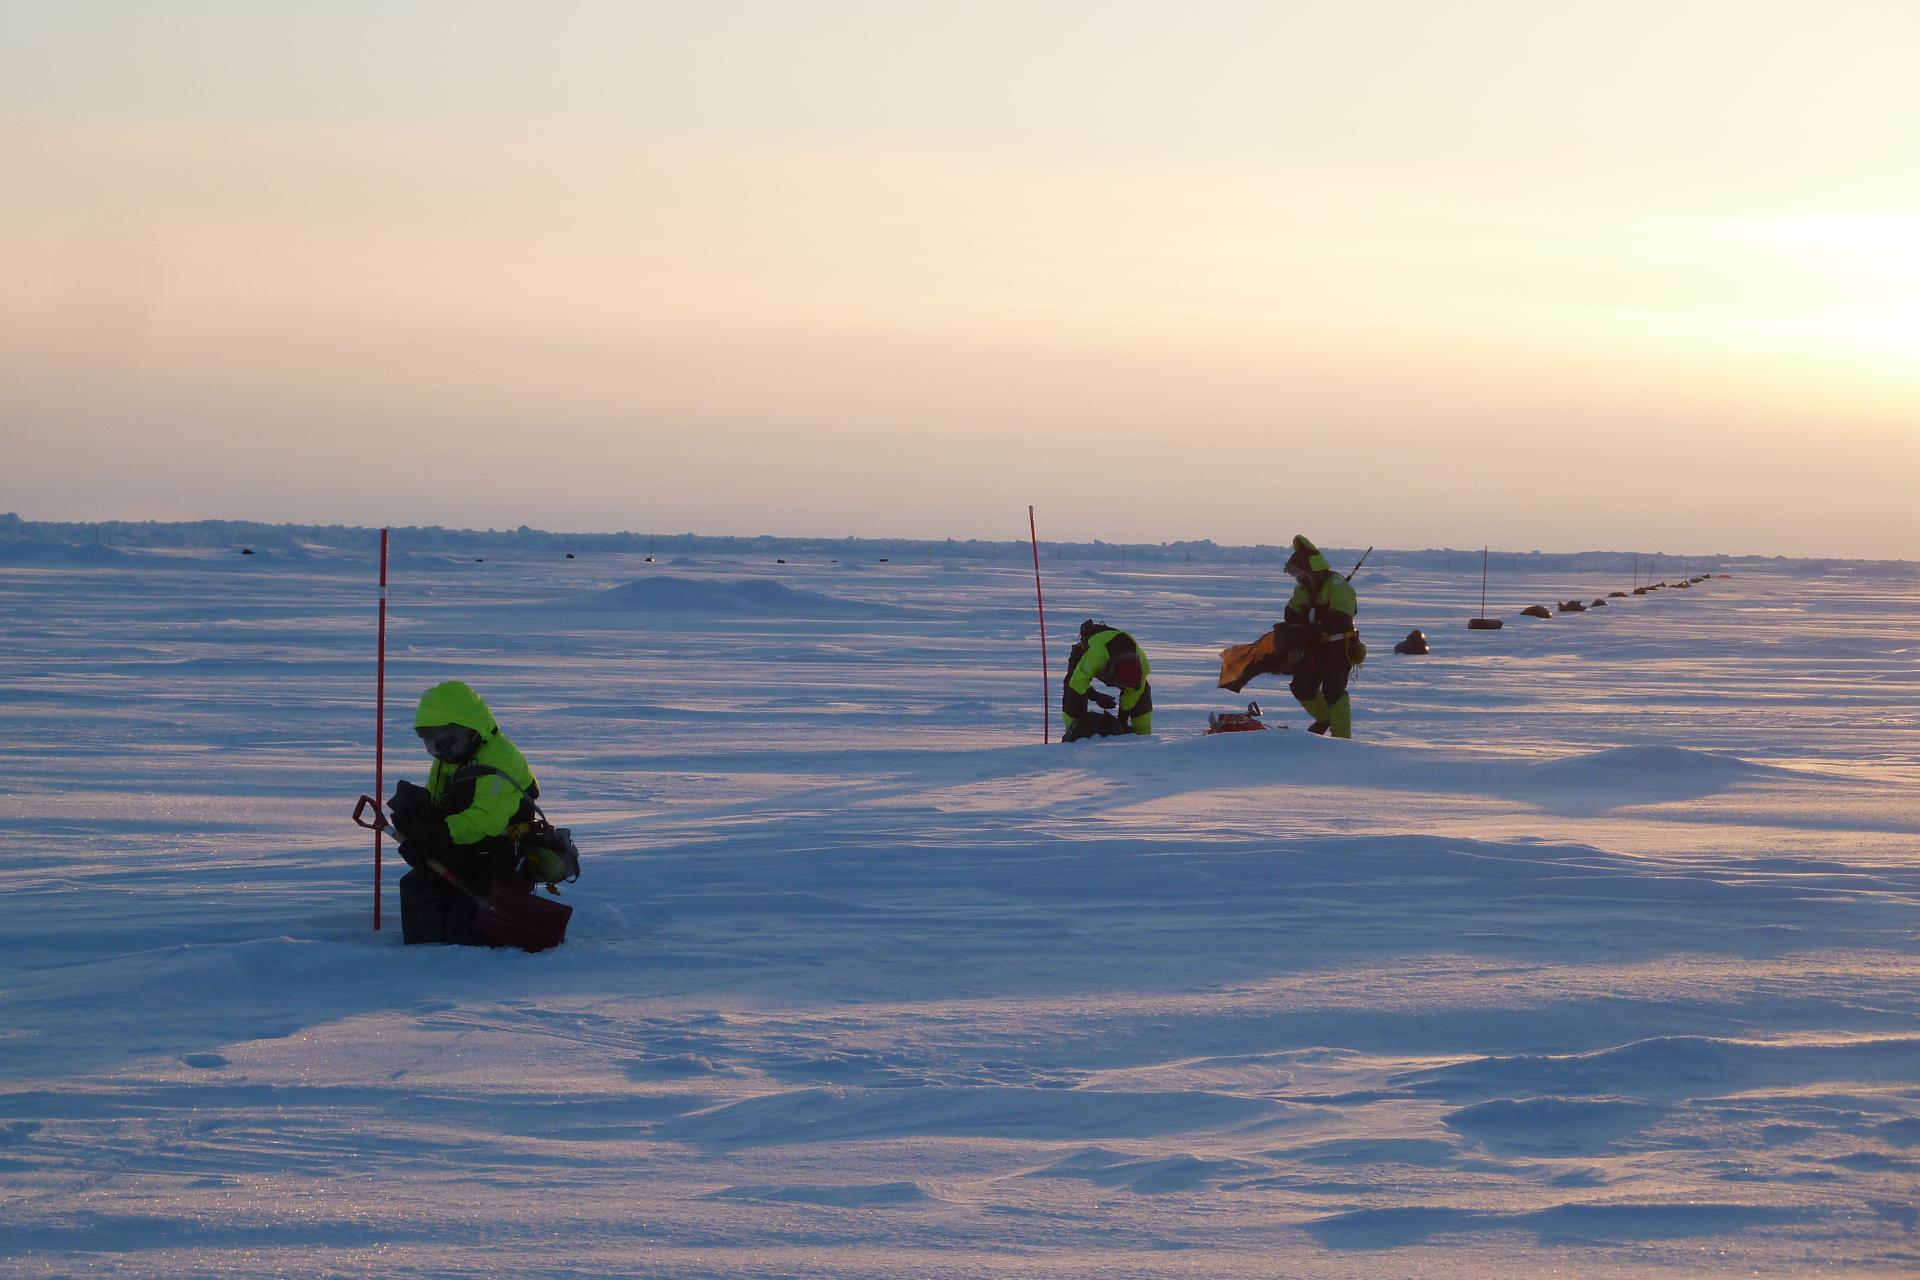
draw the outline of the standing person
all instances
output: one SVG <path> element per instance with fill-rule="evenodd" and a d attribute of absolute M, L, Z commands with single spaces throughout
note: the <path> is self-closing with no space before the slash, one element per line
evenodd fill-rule
<path fill-rule="evenodd" d="M 1351 738 L 1352 714 L 1347 687 L 1356 656 L 1364 652 L 1358 645 L 1354 622 L 1358 598 L 1348 579 L 1335 572 L 1316 546 L 1303 535 L 1294 535 L 1293 550 L 1284 568 L 1297 583 L 1276 629 L 1282 649 L 1293 654 L 1291 692 L 1313 719 L 1309 732 Z"/>
<path fill-rule="evenodd" d="M 434 858 L 483 898 L 498 878 L 525 887 L 544 880 L 551 884 L 578 867 L 567 867 L 557 852 L 522 839 L 535 819 L 539 786 L 519 749 L 501 732 L 484 700 L 464 682 L 446 681 L 423 693 L 414 718 L 415 731 L 433 759 L 426 787 L 401 780 L 389 803 L 393 827 L 401 836 L 400 854 L 412 869 L 399 882 L 404 943 L 490 944 L 475 929 L 475 902 L 427 865 Z"/>
<path fill-rule="evenodd" d="M 1090 618 L 1080 625 L 1079 639 L 1070 654 L 1062 693 L 1063 743 L 1098 736 L 1151 733 L 1153 707 L 1150 684 L 1146 681 L 1151 665 L 1131 635 Z M 1096 680 L 1120 690 L 1117 696 L 1091 687 Z M 1104 710 L 1089 712 L 1089 702 Z"/>

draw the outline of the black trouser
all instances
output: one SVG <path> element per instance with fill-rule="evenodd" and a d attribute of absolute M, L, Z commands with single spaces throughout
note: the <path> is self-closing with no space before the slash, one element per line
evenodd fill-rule
<path fill-rule="evenodd" d="M 399 886 L 404 944 L 420 943 L 495 946 L 500 944 L 480 935 L 475 927 L 479 909 L 474 899 L 426 865 L 417 865 L 400 879 Z M 510 856 L 484 845 L 463 847 L 469 851 L 448 860 L 451 869 L 482 898 L 491 888 L 495 877 L 508 869 Z"/>
<path fill-rule="evenodd" d="M 1088 738 L 1129 734 L 1147 734 L 1151 730 L 1153 706 L 1151 683 L 1143 683 L 1137 691 L 1123 690 L 1119 700 L 1119 713 L 1090 711 L 1087 696 L 1075 694 L 1069 687 L 1063 697 L 1062 714 L 1065 728 L 1061 742 L 1068 743 Z M 1132 706 L 1126 705 L 1131 697 Z"/>
<path fill-rule="evenodd" d="M 1069 719 L 1061 741 L 1069 743 L 1089 738 L 1129 734 L 1133 731 L 1121 722 L 1117 716 L 1103 711 L 1086 713 Z"/>
<path fill-rule="evenodd" d="M 400 879 L 399 887 L 404 944 L 496 945 L 475 931 L 478 909 L 475 903 L 431 869 L 413 869 Z"/>
<path fill-rule="evenodd" d="M 1345 738 L 1351 735 L 1351 705 L 1347 698 L 1347 688 L 1352 669 L 1348 659 L 1347 640 L 1344 638 L 1316 643 L 1291 681 L 1290 688 L 1294 697 L 1315 719 L 1317 725 L 1324 721 L 1335 737 Z"/>
<path fill-rule="evenodd" d="M 1317 696 L 1330 706 L 1346 693 L 1352 667 L 1343 660 L 1330 663 L 1315 659 L 1308 662 L 1292 679 L 1290 689 L 1296 700 L 1304 704 Z"/>

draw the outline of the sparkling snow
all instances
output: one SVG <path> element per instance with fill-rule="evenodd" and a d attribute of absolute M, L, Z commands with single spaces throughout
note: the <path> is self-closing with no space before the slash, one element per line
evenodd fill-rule
<path fill-rule="evenodd" d="M 1358 582 L 1371 658 L 1355 678 L 1356 742 L 1321 741 L 1271 677 L 1236 698 L 1212 687 L 1220 646 L 1253 638 L 1276 617 L 1284 589 L 1270 567 L 1056 564 L 1048 581 L 1055 682 L 1075 623 L 1091 614 L 1135 631 L 1153 659 L 1156 738 L 1044 747 L 1032 578 L 1015 563 L 602 554 L 396 554 L 391 610 L 387 782 L 424 773 L 408 717 L 427 683 L 464 677 L 488 698 L 586 857 L 569 944 L 544 955 L 401 946 L 390 860 L 385 931 L 371 931 L 371 849 L 347 814 L 372 781 L 373 565 L 359 545 L 262 555 L 17 546 L 0 555 L 0 815 L 8 821 L 0 960 L 0 1273 L 39 1276 L 1408 1276 L 1910 1274 L 1920 1269 L 1920 896 L 1912 788 L 1920 758 L 1920 577 L 1837 566 L 1814 578 L 1756 570 L 1536 622 L 1517 608 L 1630 586 L 1595 572 L 1495 578 L 1504 631 L 1469 633 L 1480 577 L 1375 559 Z M 1202 737 L 1206 716 L 1251 696 L 1287 731 Z M 1391 643 L 1417 625 L 1434 653 L 1401 658 Z"/>

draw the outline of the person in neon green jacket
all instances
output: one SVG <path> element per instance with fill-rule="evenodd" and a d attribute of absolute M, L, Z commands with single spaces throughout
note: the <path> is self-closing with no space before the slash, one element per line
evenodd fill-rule
<path fill-rule="evenodd" d="M 502 733 L 485 701 L 466 683 L 447 680 L 423 693 L 414 717 L 415 732 L 433 758 L 426 786 L 400 781 L 389 803 L 393 826 L 402 838 L 400 853 L 412 869 L 399 882 L 404 943 L 487 944 L 474 930 L 475 903 L 427 865 L 435 858 L 482 896 L 500 878 L 526 887 L 547 877 L 545 866 L 521 866 L 514 838 L 533 821 L 539 785 L 520 750 Z"/>
<path fill-rule="evenodd" d="M 1090 737 L 1131 733 L 1141 735 L 1151 734 L 1153 708 L 1147 657 L 1130 634 L 1089 618 L 1081 625 L 1078 642 L 1071 652 L 1062 691 L 1063 743 Z M 1093 688 L 1095 680 L 1120 690 L 1116 696 Z M 1102 712 L 1089 711 L 1089 703 L 1102 707 Z"/>
<path fill-rule="evenodd" d="M 1345 739 L 1352 737 L 1352 710 L 1347 688 L 1353 665 L 1357 595 L 1350 583 L 1338 573 L 1310 540 L 1296 533 L 1285 570 L 1297 582 L 1276 631 L 1282 639 L 1279 647 L 1295 655 L 1295 660 L 1282 670 L 1292 670 L 1291 693 L 1313 719 L 1309 731 Z"/>

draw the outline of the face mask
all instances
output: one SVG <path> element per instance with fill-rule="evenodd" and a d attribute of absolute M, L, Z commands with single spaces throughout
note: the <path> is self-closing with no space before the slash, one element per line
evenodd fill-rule
<path fill-rule="evenodd" d="M 416 732 L 429 753 L 437 759 L 447 762 L 456 762 L 464 756 L 471 740 L 471 731 L 458 726 L 419 727 Z"/>

